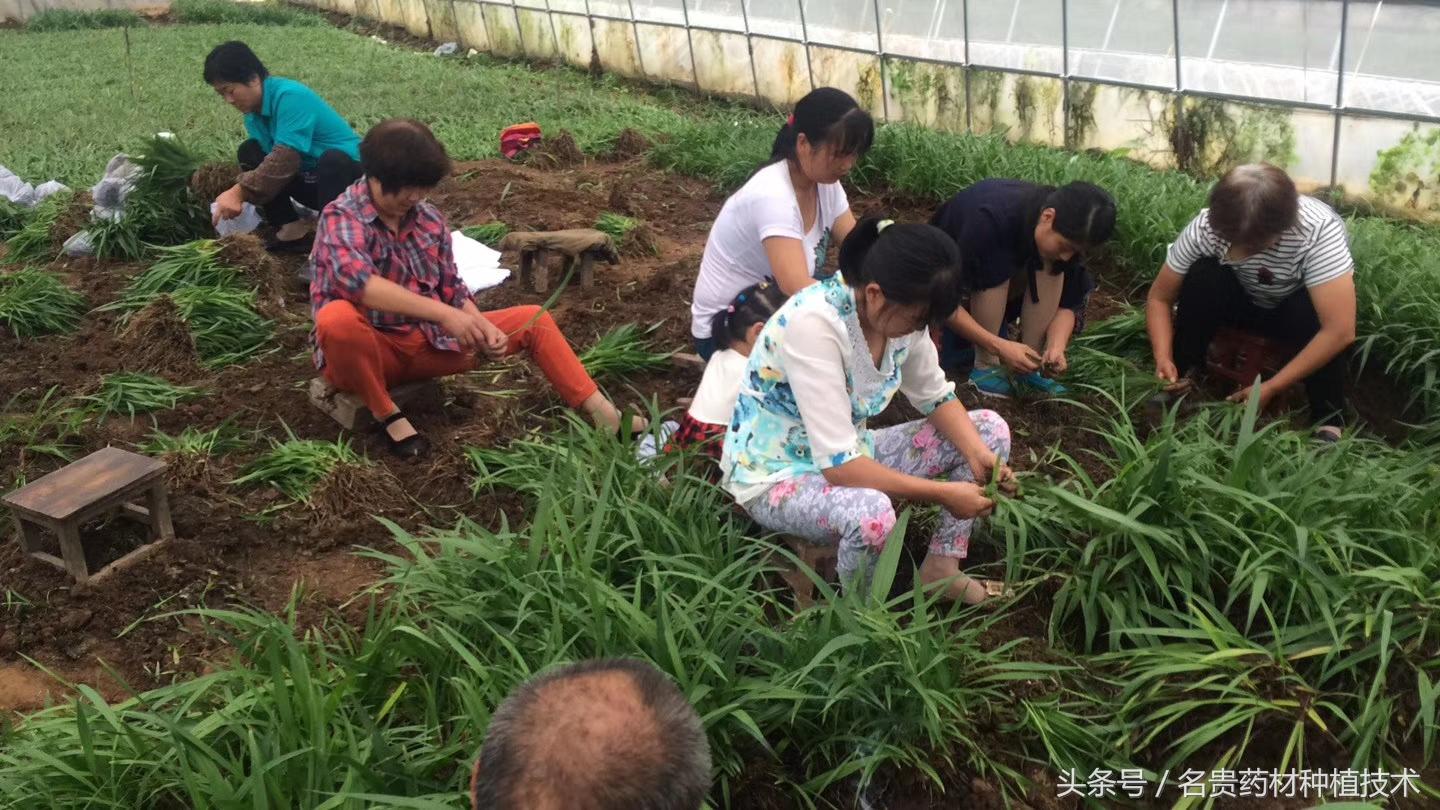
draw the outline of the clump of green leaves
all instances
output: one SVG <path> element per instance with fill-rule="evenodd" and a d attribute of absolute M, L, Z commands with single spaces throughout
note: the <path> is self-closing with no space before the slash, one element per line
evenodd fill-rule
<path fill-rule="evenodd" d="M 17 337 L 26 338 L 39 335 L 72 331 L 79 323 L 85 306 L 85 298 L 69 288 L 55 274 L 35 268 L 27 267 L 14 272 L 0 273 L 0 326 Z"/>
<path fill-rule="evenodd" d="M 194 458 L 203 458 L 219 456 L 244 448 L 247 444 L 229 421 L 208 430 L 201 430 L 192 426 L 185 428 L 178 436 L 156 431 L 142 447 L 142 453 L 159 456 L 163 455 Z"/>
<path fill-rule="evenodd" d="M 153 375 L 128 372 L 116 372 L 103 377 L 99 390 L 94 394 L 83 396 L 78 399 L 88 403 L 87 410 L 97 418 L 103 419 L 111 415 L 122 415 L 132 418 L 138 414 L 171 409 L 182 403 L 199 398 L 204 393 L 202 388 L 176 385 Z"/>
<path fill-rule="evenodd" d="M 0 241 L 7 241 L 22 229 L 30 216 L 30 209 L 0 197 Z"/>
<path fill-rule="evenodd" d="M 286 442 L 274 442 L 271 450 L 247 466 L 233 483 L 244 486 L 270 485 L 291 500 L 298 502 L 307 500 L 315 486 L 329 473 L 340 465 L 369 465 L 368 461 L 357 453 L 347 440 L 326 441 L 296 438 L 292 433 Z"/>
<path fill-rule="evenodd" d="M 55 254 L 53 232 L 59 220 L 74 199 L 74 192 L 61 192 L 48 196 L 27 213 L 11 219 L 18 227 L 6 241 L 7 249 L 1 261 L 10 264 L 49 261 Z"/>
<path fill-rule="evenodd" d="M 498 248 L 499 244 L 510 231 L 509 226 L 502 222 L 494 221 L 482 225 L 468 226 L 460 230 L 463 234 L 492 248 Z"/>
<path fill-rule="evenodd" d="M 33 32 L 69 31 L 139 26 L 143 23 L 142 18 L 132 10 L 118 9 L 75 10 L 67 9 L 47 9 L 31 17 L 26 24 L 27 30 Z"/>
<path fill-rule="evenodd" d="M 237 363 L 252 358 L 263 350 L 273 333 L 273 322 L 262 317 L 254 308 L 254 294 L 245 290 L 222 287 L 188 287 L 171 294 L 181 317 L 190 328 L 197 353 L 206 366 L 217 367 Z"/>
<path fill-rule="evenodd" d="M 615 241 L 616 245 L 622 247 L 626 244 L 630 234 L 642 224 L 637 219 L 613 212 L 605 212 L 600 215 L 594 224 L 594 228 L 607 234 Z"/>
<path fill-rule="evenodd" d="M 580 355 L 579 359 L 593 378 L 625 378 L 632 375 L 666 367 L 673 352 L 656 352 L 651 349 L 650 337 L 658 327 L 658 323 L 644 330 L 632 322 L 618 326 L 608 332 Z"/>
<path fill-rule="evenodd" d="M 130 159 L 144 170 L 125 199 L 123 216 L 117 221 L 96 223 L 91 229 L 97 257 L 139 258 L 149 245 L 176 245 L 214 233 L 206 201 L 198 200 L 190 189 L 189 180 L 201 164 L 200 159 L 176 137 L 156 135 L 147 140 Z"/>
<path fill-rule="evenodd" d="M 238 270 L 222 263 L 220 257 L 223 246 L 216 240 L 205 239 L 160 249 L 162 259 L 131 282 L 120 299 L 104 306 L 101 310 L 124 310 L 132 314 L 162 295 L 169 295 L 190 330 L 200 359 L 208 366 L 222 366 L 249 359 L 261 351 L 272 336 L 274 324 L 255 311 L 255 293 L 240 286 L 242 275 Z"/>

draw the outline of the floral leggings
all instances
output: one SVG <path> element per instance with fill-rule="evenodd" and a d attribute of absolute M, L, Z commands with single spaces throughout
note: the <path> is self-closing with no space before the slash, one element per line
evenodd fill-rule
<path fill-rule="evenodd" d="M 778 483 L 743 506 L 755 521 L 771 532 L 792 535 L 818 545 L 837 545 L 837 571 L 843 584 L 864 567 L 867 578 L 897 518 L 890 496 L 873 489 L 832 486 L 819 472 L 804 474 Z M 945 475 L 950 481 L 976 481 L 963 455 L 926 420 L 917 420 L 874 432 L 875 460 L 900 472 L 933 480 Z M 931 554 L 955 558 L 966 557 L 973 519 L 959 519 L 946 510 L 928 548 Z M 968 413 L 985 443 L 1002 462 L 1009 457 L 1011 445 L 1010 427 L 999 414 L 988 409 Z"/>

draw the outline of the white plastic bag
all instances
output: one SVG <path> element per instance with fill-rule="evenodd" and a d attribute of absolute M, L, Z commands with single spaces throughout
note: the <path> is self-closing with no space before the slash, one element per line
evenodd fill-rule
<path fill-rule="evenodd" d="M 218 236 L 223 237 L 235 234 L 248 233 L 254 231 L 262 223 L 259 213 L 253 205 L 247 202 L 243 204 L 240 214 L 233 218 L 220 220 L 216 228 Z M 213 201 L 209 207 L 213 217 L 217 206 Z"/>
<path fill-rule="evenodd" d="M 460 278 L 472 295 L 503 283 L 510 275 L 512 271 L 499 267 L 500 253 L 456 230 L 451 233 L 453 255 Z"/>

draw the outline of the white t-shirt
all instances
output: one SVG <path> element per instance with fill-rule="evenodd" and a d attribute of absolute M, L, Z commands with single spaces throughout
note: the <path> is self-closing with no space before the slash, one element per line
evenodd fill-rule
<path fill-rule="evenodd" d="M 709 424 L 729 426 L 748 360 L 747 356 L 730 349 L 715 352 L 708 362 L 688 413 L 696 421 Z"/>
<path fill-rule="evenodd" d="M 1333 209 L 1317 199 L 1301 195 L 1297 224 L 1284 232 L 1273 247 L 1239 262 L 1227 261 L 1225 257 L 1231 245 L 1214 232 L 1209 223 L 1209 209 L 1202 209 L 1168 249 L 1166 262 L 1176 273 L 1184 275 L 1195 261 L 1211 256 L 1232 268 L 1253 303 L 1264 309 L 1272 309 L 1301 287 L 1316 287 L 1353 271 L 1353 260 L 1349 251 L 1344 222 Z"/>
<path fill-rule="evenodd" d="M 735 296 L 748 286 L 774 276 L 763 243 L 768 237 L 784 237 L 802 240 L 805 255 L 813 257 L 810 273 L 812 277 L 823 268 L 835 221 L 849 210 L 847 195 L 839 182 L 819 185 L 817 189 L 818 210 L 814 225 L 808 233 L 803 231 L 803 220 L 786 161 L 779 161 L 760 170 L 743 186 L 728 198 L 709 233 L 696 284 L 692 306 L 692 336 L 702 339 L 710 337 L 713 316 L 731 304 Z"/>

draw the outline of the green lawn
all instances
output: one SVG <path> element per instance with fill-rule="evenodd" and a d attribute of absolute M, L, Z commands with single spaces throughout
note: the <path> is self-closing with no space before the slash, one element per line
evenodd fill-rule
<path fill-rule="evenodd" d="M 242 25 L 141 27 L 130 31 L 132 80 L 121 29 L 35 33 L 0 31 L 0 142 L 0 163 L 33 183 L 54 177 L 77 187 L 92 185 L 113 153 L 134 148 L 139 140 L 159 130 L 173 131 L 208 158 L 230 157 L 244 134 L 239 114 L 222 102 L 201 79 L 203 59 L 212 46 L 232 38 L 247 41 L 274 74 L 295 78 L 313 87 L 361 132 L 384 117 L 411 116 L 429 122 L 456 158 L 473 159 L 497 155 L 499 131 L 508 124 L 536 120 L 547 133 L 570 129 L 587 152 L 628 127 L 650 132 L 676 131 L 684 122 L 678 97 L 636 91 L 611 80 L 590 81 L 572 70 L 543 70 L 485 60 L 443 59 L 387 45 L 331 27 L 283 27 Z M 755 120 L 757 114 L 711 106 L 707 116 Z M 689 115 L 706 114 L 691 102 Z"/>

